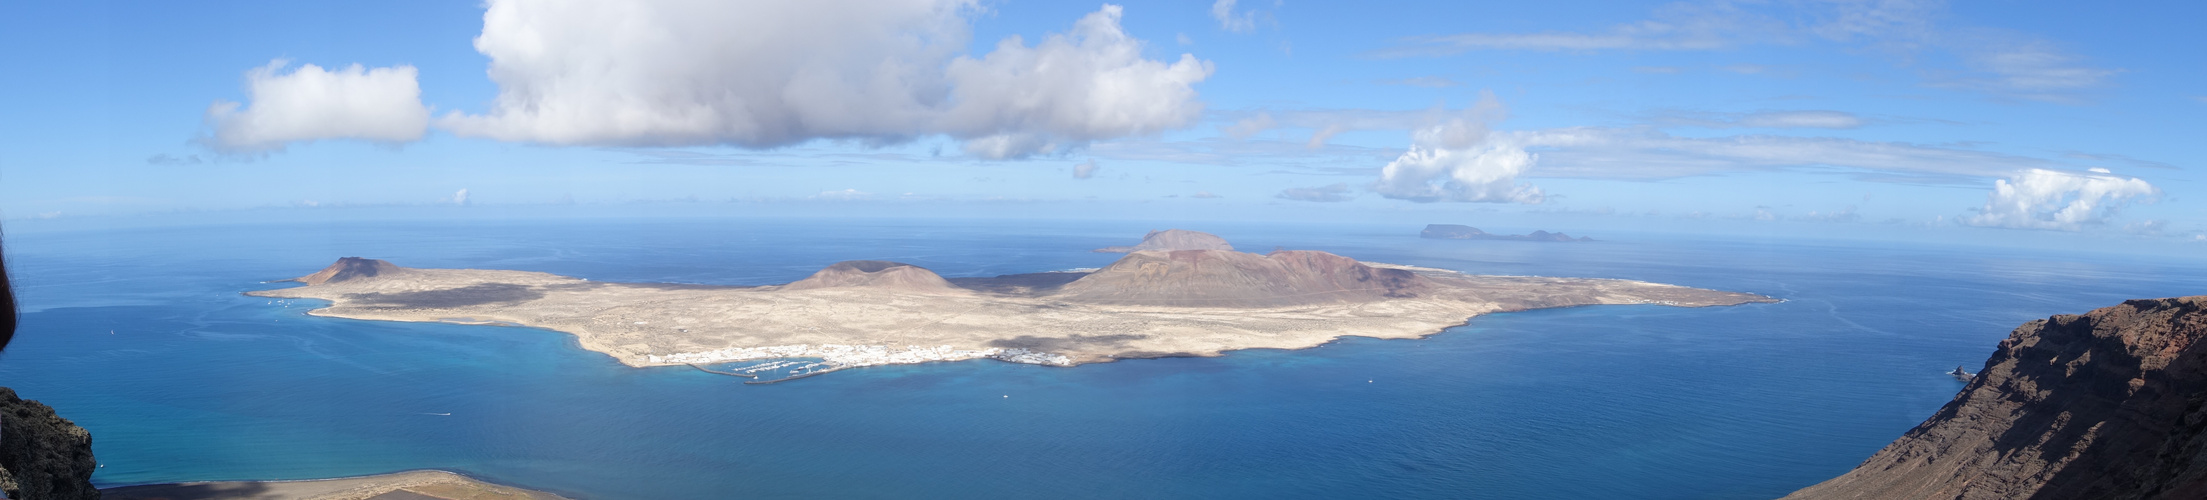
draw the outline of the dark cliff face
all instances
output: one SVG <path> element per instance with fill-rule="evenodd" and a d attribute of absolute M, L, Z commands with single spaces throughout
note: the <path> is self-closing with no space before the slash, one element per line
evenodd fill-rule
<path fill-rule="evenodd" d="M 2207 499 L 2207 380 L 2207 295 L 2170 299 L 2134 300 L 2081 315 L 2063 315 L 2024 324 L 2001 343 L 1979 375 L 1941 410 L 1847 474 L 1793 493 L 1788 499 Z"/>
<path fill-rule="evenodd" d="M 101 496 L 90 480 L 97 466 L 93 456 L 89 432 L 56 415 L 52 409 L 38 402 L 20 399 L 12 389 L 0 388 L 0 489 L 11 499 L 53 499 L 58 500 L 97 499 Z"/>

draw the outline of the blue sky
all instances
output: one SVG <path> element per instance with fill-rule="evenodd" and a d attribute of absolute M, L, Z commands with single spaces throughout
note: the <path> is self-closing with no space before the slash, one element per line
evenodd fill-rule
<path fill-rule="evenodd" d="M 1769 2 L 1019 2 L 834 0 L 799 4 L 652 1 L 579 9 L 538 1 L 442 2 L 87 3 L 12 5 L 0 20 L 0 91 L 14 98 L 0 133 L 0 216 L 12 221 L 81 219 L 172 212 L 341 210 L 357 206 L 582 207 L 661 203 L 713 212 L 1336 220 L 1522 227 L 1774 231 L 2207 240 L 2207 209 L 2197 204 L 2207 78 L 2197 59 L 2207 5 L 2169 1 L 2080 7 L 2050 2 L 1773 1 Z"/>

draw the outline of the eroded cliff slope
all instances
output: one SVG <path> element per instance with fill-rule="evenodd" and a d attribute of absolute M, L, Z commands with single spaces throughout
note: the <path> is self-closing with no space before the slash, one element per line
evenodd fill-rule
<path fill-rule="evenodd" d="M 2000 344 L 1979 375 L 1937 413 L 1847 474 L 1793 493 L 1788 499 L 2207 499 L 2207 343 L 2207 295 L 2166 299 L 2134 300 L 2081 315 L 2062 315 L 2026 323 Z"/>

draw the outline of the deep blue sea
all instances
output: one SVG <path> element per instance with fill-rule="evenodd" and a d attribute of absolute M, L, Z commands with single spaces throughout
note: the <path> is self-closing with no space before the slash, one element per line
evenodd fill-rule
<path fill-rule="evenodd" d="M 1601 306 L 1490 315 L 1423 340 L 1348 339 L 1306 351 L 1250 350 L 1219 357 L 1136 360 L 1063 369 L 987 361 L 865 368 L 764 387 L 684 368 L 633 369 L 579 348 L 563 333 L 525 328 L 371 322 L 305 316 L 311 305 L 240 296 L 353 255 L 387 259 L 404 266 L 521 269 L 604 280 L 754 285 L 792 281 L 839 259 L 888 259 L 918 264 L 952 277 L 1097 267 L 1116 257 L 1087 249 L 1129 243 L 1164 223 L 847 220 L 669 219 L 665 218 L 239 225 L 10 235 L 6 248 L 25 303 L 24 330 L 0 358 L 0 384 L 48 404 L 94 433 L 102 486 L 195 480 L 320 478 L 433 468 L 590 499 L 779 498 L 1771 498 L 1843 472 L 1933 412 L 1961 386 L 1942 371 L 1981 365 L 1996 343 L 2023 321 L 2141 298 L 2207 293 L 2207 265 L 2198 260 L 1907 244 L 1618 234 L 1589 244 L 1419 240 L 1416 226 L 1175 224 L 1222 235 L 1244 250 L 1319 249 L 1363 259 L 1495 274 L 1625 278 L 1769 294 L 1786 302 L 1718 308 Z"/>

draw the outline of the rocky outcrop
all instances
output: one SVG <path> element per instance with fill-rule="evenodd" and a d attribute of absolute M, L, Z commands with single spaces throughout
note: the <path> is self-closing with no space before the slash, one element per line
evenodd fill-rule
<path fill-rule="evenodd" d="M 405 269 L 385 261 L 356 257 L 343 257 L 328 267 L 309 275 L 289 280 L 311 285 L 317 285 L 399 273 Z"/>
<path fill-rule="evenodd" d="M 1416 297 L 1432 288 L 1432 282 L 1410 271 L 1371 267 L 1347 257 L 1316 251 L 1276 251 L 1267 255 L 1221 250 L 1186 250 L 1165 252 L 1140 250 L 1082 278 L 1063 285 L 1052 298 L 1075 302 L 1123 305 L 1151 305 L 1197 307 L 1271 307 L 1340 302 L 1355 302 Z"/>
<path fill-rule="evenodd" d="M 2024 324 L 2003 341 L 1976 377 L 1950 403 L 1849 473 L 1791 494 L 1788 499 L 2207 499 L 2207 342 L 2207 295 L 2168 299 L 2134 300 L 2081 315 L 2061 315 Z"/>
<path fill-rule="evenodd" d="M 20 399 L 12 389 L 0 388 L 0 490 L 10 499 L 51 499 L 56 500 L 99 499 L 100 494 L 90 480 L 97 467 L 92 451 L 90 434 L 70 421 L 60 417 L 50 408 L 36 401 Z"/>
<path fill-rule="evenodd" d="M 1552 233 L 1540 229 L 1525 235 L 1504 235 L 1488 233 L 1474 227 L 1452 224 L 1429 224 L 1420 234 L 1421 238 L 1434 239 L 1468 239 L 1558 242 L 1593 241 L 1593 239 L 1584 237 L 1574 238 L 1560 232 Z"/>
<path fill-rule="evenodd" d="M 930 270 L 905 263 L 871 260 L 855 260 L 835 263 L 805 279 L 782 286 L 781 289 L 791 291 L 830 288 L 862 287 L 912 293 L 964 293 L 964 289 L 956 286 Z"/>
<path fill-rule="evenodd" d="M 1115 246 L 1093 250 L 1100 253 L 1127 253 L 1139 251 L 1213 250 L 1232 251 L 1233 247 L 1222 238 L 1208 233 L 1176 229 L 1170 229 L 1161 231 L 1154 230 L 1147 233 L 1140 244 L 1133 246 Z"/>

